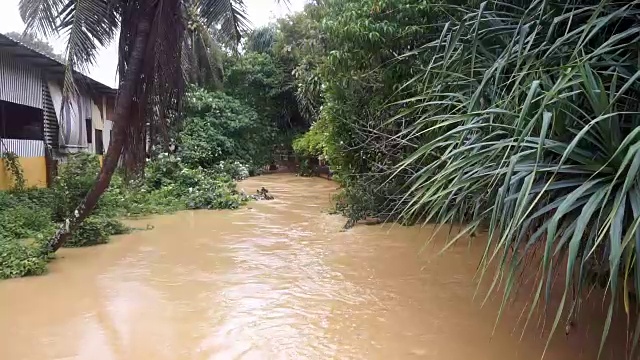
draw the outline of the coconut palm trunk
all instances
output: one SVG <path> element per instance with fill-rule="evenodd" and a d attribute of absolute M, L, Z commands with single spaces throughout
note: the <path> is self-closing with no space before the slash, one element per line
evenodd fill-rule
<path fill-rule="evenodd" d="M 184 91 L 184 66 L 192 70 L 207 68 L 217 69 L 215 62 L 209 61 L 202 63 L 186 65 L 182 55 L 197 51 L 209 51 L 211 44 L 186 41 L 187 23 L 196 26 L 188 29 L 190 33 L 199 32 L 203 34 L 197 39 L 207 39 L 214 28 L 229 39 L 229 43 L 238 44 L 241 33 L 249 27 L 244 3 L 239 0 L 20 0 L 19 9 L 27 29 L 46 37 L 63 33 L 69 37 L 65 55 L 67 66 L 64 78 L 64 99 L 78 91 L 75 81 L 75 70 L 87 70 L 87 66 L 96 63 L 98 50 L 112 42 L 119 32 L 119 61 L 118 72 L 122 76 L 116 104 L 113 133 L 102 167 L 94 185 L 81 203 L 48 242 L 49 249 L 55 251 L 64 245 L 74 231 L 95 207 L 100 197 L 108 187 L 122 155 L 128 168 L 136 174 L 142 174 L 145 156 L 145 136 L 148 128 L 152 134 L 162 133 L 165 147 L 169 143 L 166 116 L 169 110 L 175 111 L 180 108 L 181 98 Z"/>
<path fill-rule="evenodd" d="M 104 158 L 102 167 L 94 185 L 84 199 L 60 227 L 56 233 L 49 241 L 49 249 L 55 252 L 69 239 L 73 232 L 93 210 L 101 196 L 106 190 L 117 167 L 124 145 L 127 134 L 128 116 L 133 102 L 133 98 L 141 76 L 146 44 L 147 44 L 150 31 L 150 18 L 149 14 L 144 14 L 142 19 L 138 24 L 138 29 L 133 49 L 131 52 L 124 78 L 119 90 L 116 104 L 113 133 L 110 144 Z"/>

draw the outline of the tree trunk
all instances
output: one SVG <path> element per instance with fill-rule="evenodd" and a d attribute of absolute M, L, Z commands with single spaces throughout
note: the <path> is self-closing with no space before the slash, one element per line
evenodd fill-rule
<path fill-rule="evenodd" d="M 103 161 L 103 165 L 94 185 L 81 203 L 65 221 L 53 237 L 48 241 L 48 246 L 51 251 L 55 252 L 68 240 L 72 233 L 93 210 L 101 196 L 108 187 L 119 161 L 127 134 L 128 121 L 127 121 L 135 92 L 140 80 L 145 51 L 150 31 L 150 16 L 154 9 L 145 9 L 137 26 L 137 33 L 119 91 L 115 109 L 114 125 L 112 138 Z"/>

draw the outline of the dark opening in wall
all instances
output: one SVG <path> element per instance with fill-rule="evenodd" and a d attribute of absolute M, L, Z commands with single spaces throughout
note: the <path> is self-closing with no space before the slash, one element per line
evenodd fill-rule
<path fill-rule="evenodd" d="M 36 140 L 44 140 L 43 122 L 43 117 L 42 110 L 40 109 L 5 101 L 0 101 L 0 137 L 7 139 Z"/>
<path fill-rule="evenodd" d="M 103 135 L 102 130 L 95 129 L 95 153 L 99 155 L 103 155 L 104 153 L 103 139 Z"/>
<path fill-rule="evenodd" d="M 93 133 L 92 128 L 92 120 L 90 119 L 85 119 L 86 131 L 87 144 L 92 144 L 92 137 Z"/>

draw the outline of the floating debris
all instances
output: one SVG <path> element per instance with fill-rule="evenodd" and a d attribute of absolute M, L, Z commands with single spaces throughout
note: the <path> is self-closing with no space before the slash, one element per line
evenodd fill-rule
<path fill-rule="evenodd" d="M 267 188 L 262 187 L 261 189 L 256 191 L 256 194 L 250 196 L 255 200 L 273 200 L 274 198 L 273 196 L 268 194 L 269 192 Z"/>

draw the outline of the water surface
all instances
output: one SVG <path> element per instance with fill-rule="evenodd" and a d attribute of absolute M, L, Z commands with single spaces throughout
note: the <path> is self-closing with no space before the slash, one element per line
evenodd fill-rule
<path fill-rule="evenodd" d="M 326 213 L 335 184 L 323 179 L 306 179 L 283 174 L 252 178 L 239 185 L 250 193 L 264 185 L 277 199 L 250 203 L 248 207 L 235 211 L 194 211 L 133 221 L 139 228 L 151 223 L 155 229 L 118 237 L 107 245 L 78 249 L 62 249 L 46 276 L 0 281 L 0 359 L 172 359 L 392 359 L 487 360 L 540 359 L 547 337 L 534 326 L 521 341 L 517 325 L 520 313 L 515 308 L 506 311 L 492 336 L 498 302 L 490 302 L 481 309 L 479 300 L 472 300 L 476 287 L 473 279 L 482 244 L 461 245 L 440 256 L 436 255 L 443 241 L 437 241 L 418 252 L 433 228 L 364 226 L 341 232 L 344 218 Z M 597 298 L 585 307 L 583 319 L 567 337 L 562 329 L 548 348 L 545 360 L 596 359 L 602 324 L 601 299 Z M 621 359 L 625 343 L 618 332 L 602 359 Z"/>

